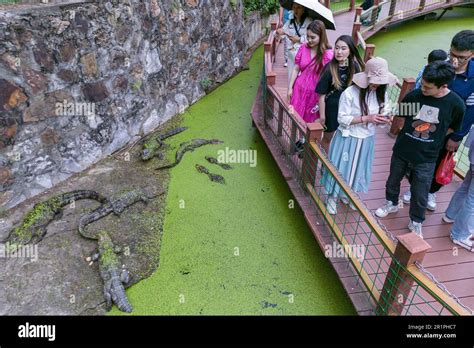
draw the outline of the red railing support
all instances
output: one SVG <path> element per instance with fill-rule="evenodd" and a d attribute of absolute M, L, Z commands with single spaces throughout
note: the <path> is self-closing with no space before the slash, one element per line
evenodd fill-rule
<path fill-rule="evenodd" d="M 377 47 L 373 44 L 366 44 L 366 48 L 364 56 L 364 62 L 366 62 L 373 57 L 374 57 L 375 47 Z"/>
<path fill-rule="evenodd" d="M 324 4 L 326 8 L 327 7 L 328 9 L 332 8 L 330 6 L 330 0 L 324 0 Z"/>
<path fill-rule="evenodd" d="M 354 22 L 358 22 L 361 14 L 363 10 L 362 7 L 357 7 L 355 13 L 355 15 Z"/>
<path fill-rule="evenodd" d="M 405 117 L 401 117 L 395 116 L 392 121 L 392 124 L 388 134 L 390 137 L 395 138 L 403 127 L 405 121 Z M 415 85 L 415 79 L 413 78 L 404 78 L 400 93 L 398 100 L 398 104 L 399 106 L 401 101 L 405 96 L 405 95 L 413 89 Z"/>
<path fill-rule="evenodd" d="M 353 11 L 355 7 L 355 0 L 350 0 L 350 4 L 349 11 Z"/>
<path fill-rule="evenodd" d="M 304 155 L 302 165 L 302 169 L 301 173 L 303 178 L 304 186 L 308 183 L 314 184 L 316 178 L 318 159 L 316 155 L 311 148 L 310 143 L 315 141 L 320 144 L 322 137 L 324 127 L 318 122 L 313 123 L 308 123 L 307 126 L 305 138 L 306 139 L 305 146 Z"/>
<path fill-rule="evenodd" d="M 405 304 L 410 294 L 414 282 L 413 278 L 405 270 L 416 262 L 421 263 L 426 253 L 432 247 L 413 232 L 397 236 L 398 242 L 394 254 L 394 259 L 391 264 L 389 269 L 382 289 L 380 298 L 375 312 L 380 315 L 402 315 Z"/>
<path fill-rule="evenodd" d="M 353 25 L 352 33 L 352 37 L 356 45 L 358 44 L 358 37 L 357 33 L 359 32 L 361 27 L 361 23 L 359 22 L 355 22 Z"/>

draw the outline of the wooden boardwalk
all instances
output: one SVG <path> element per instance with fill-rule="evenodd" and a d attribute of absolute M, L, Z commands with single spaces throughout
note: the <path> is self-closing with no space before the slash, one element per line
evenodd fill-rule
<path fill-rule="evenodd" d="M 441 189 L 437 196 L 437 211 L 427 213 L 423 228 L 424 239 L 432 247 L 422 261 L 423 272 L 434 279 L 444 291 L 458 298 L 464 306 L 474 309 L 474 254 L 454 245 L 449 238 L 450 225 L 443 223 L 441 219 L 453 194 L 459 185 L 461 180 L 457 179 L 452 183 Z M 360 196 L 368 209 L 372 211 L 383 204 L 385 200 L 385 183 L 389 173 L 390 159 L 394 140 L 386 134 L 388 129 L 377 128 L 375 159 L 373 165 L 373 176 L 369 192 Z M 307 197 L 289 173 L 285 173 L 285 160 L 278 149 L 269 147 L 272 153 L 288 183 L 305 213 L 305 217 L 313 230 L 318 230 L 315 236 L 321 247 L 331 241 L 328 231 L 324 230 L 321 217 L 311 212 L 310 203 Z M 370 308 L 366 290 L 356 282 L 356 277 L 349 270 L 350 266 L 346 260 L 331 259 L 331 262 L 360 315 L 369 314 Z M 411 232 L 407 229 L 409 206 L 406 206 L 397 213 L 379 220 L 391 234 L 396 236 Z M 286 101 L 287 87 L 287 71 L 283 64 L 283 45 L 279 45 L 273 70 L 277 74 L 275 88 L 282 100 Z M 354 12 L 347 12 L 335 16 L 338 31 L 328 31 L 330 43 L 333 47 L 335 39 L 342 34 L 351 35 Z M 253 112 L 257 127 L 267 143 L 272 143 L 263 129 L 261 121 L 262 111 L 258 106 L 259 95 L 256 100 L 256 105 Z M 342 220 L 345 216 L 344 206 L 339 203 L 338 211 Z M 401 190 L 401 195 L 409 186 L 404 180 Z"/>

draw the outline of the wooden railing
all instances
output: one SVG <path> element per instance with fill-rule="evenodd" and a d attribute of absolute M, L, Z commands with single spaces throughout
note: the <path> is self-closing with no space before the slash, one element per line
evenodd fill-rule
<path fill-rule="evenodd" d="M 277 146 L 284 157 L 291 171 L 291 175 L 308 194 L 316 209 L 323 218 L 332 235 L 344 248 L 358 238 L 367 250 L 363 261 L 350 254 L 349 259 L 357 276 L 367 290 L 370 296 L 369 300 L 376 315 L 411 315 L 434 314 L 472 315 L 470 310 L 443 291 L 417 267 L 430 247 L 427 243 L 413 233 L 395 238 L 385 231 L 359 197 L 346 183 L 319 145 L 323 129 L 318 122 L 305 124 L 300 120 L 299 116 L 291 111 L 288 105 L 279 94 L 274 86 L 279 76 L 272 70 L 278 46 L 274 31 L 275 24 L 265 44 L 265 75 L 263 81 L 264 128 L 271 134 L 272 146 Z M 326 175 L 334 180 L 352 204 L 355 210 L 348 209 L 341 216 L 329 214 L 326 208 L 327 195 L 324 191 L 322 175 Z M 412 79 L 406 78 L 389 92 L 392 98 L 401 99 L 412 87 L 413 83 Z M 298 156 L 294 143 L 303 136 L 306 140 L 303 155 Z M 374 54 L 375 46 L 363 43 L 365 60 Z"/>
<path fill-rule="evenodd" d="M 401 21 L 416 17 L 438 9 L 446 9 L 455 6 L 474 3 L 474 0 L 437 0 L 427 3 L 427 0 L 374 0 L 373 6 L 365 11 L 361 7 L 357 7 L 353 25 L 353 32 L 361 32 L 365 38 L 378 30 L 391 24 L 397 23 Z"/>

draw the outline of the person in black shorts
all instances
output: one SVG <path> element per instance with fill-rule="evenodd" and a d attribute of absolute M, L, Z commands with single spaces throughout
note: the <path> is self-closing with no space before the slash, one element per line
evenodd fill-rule
<path fill-rule="evenodd" d="M 329 151 L 329 146 L 333 136 L 339 125 L 337 120 L 339 100 L 342 93 L 352 82 L 353 75 L 364 70 L 364 63 L 359 54 L 351 36 L 343 35 L 336 40 L 333 59 L 326 65 L 316 89 L 316 93 L 320 94 L 319 103 L 320 121 L 322 125 L 326 127 L 322 141 L 322 146 L 327 154 Z"/>

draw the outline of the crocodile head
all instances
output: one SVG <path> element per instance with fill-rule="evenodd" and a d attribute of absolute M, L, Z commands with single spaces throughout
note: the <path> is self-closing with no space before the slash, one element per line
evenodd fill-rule
<path fill-rule="evenodd" d="M 143 161 L 147 161 L 151 159 L 153 157 L 154 151 L 153 151 L 150 149 L 143 149 L 141 154 L 141 158 Z"/>

